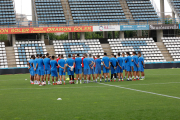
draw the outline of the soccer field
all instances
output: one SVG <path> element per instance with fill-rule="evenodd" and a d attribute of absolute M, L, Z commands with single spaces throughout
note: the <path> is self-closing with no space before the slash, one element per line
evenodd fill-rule
<path fill-rule="evenodd" d="M 29 74 L 7 75 L 1 75 L 0 80 L 0 120 L 11 120 L 15 119 L 28 120 L 92 120 L 179 120 L 180 118 L 180 74 L 180 69 L 158 69 L 154 70 L 145 70 L 145 74 L 146 78 L 144 81 L 135 81 L 113 82 L 109 82 L 82 84 L 74 85 L 70 84 L 53 86 L 53 85 L 40 86 L 36 85 L 31 85 L 29 81 Z M 56 100 L 60 98 L 63 100 Z"/>

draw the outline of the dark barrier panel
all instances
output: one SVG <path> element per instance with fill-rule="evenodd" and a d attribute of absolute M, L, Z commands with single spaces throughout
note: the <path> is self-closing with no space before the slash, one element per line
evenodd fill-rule
<path fill-rule="evenodd" d="M 156 63 L 152 64 L 146 64 L 146 68 L 144 69 L 159 69 L 162 68 L 160 69 L 167 68 L 180 68 L 180 63 Z M 29 72 L 28 68 L 10 68 L 6 69 L 0 69 L 0 75 L 7 74 L 22 74 L 29 73 Z"/>
<path fill-rule="evenodd" d="M 29 72 L 28 68 L 11 68 L 7 69 L 0 69 L 0 75 L 7 74 L 22 74 L 29 73 Z"/>
<path fill-rule="evenodd" d="M 153 64 L 147 64 L 145 65 L 146 69 L 153 69 L 166 68 L 180 68 L 180 63 L 157 63 Z"/>
<path fill-rule="evenodd" d="M 107 38 L 100 38 L 99 40 L 101 44 L 105 43 L 109 43 L 107 40 Z"/>

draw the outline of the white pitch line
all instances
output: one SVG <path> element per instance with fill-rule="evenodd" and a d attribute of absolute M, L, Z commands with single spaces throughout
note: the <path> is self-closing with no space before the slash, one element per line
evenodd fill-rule
<path fill-rule="evenodd" d="M 111 85 L 103 83 L 98 83 L 100 84 L 108 86 L 109 86 L 113 87 L 111 86 L 120 88 L 125 89 L 126 89 L 134 91 L 146 93 L 155 95 L 167 97 L 171 98 L 180 99 L 180 97 L 171 96 L 163 94 L 156 93 L 152 92 L 144 91 L 136 89 L 128 88 L 115 85 Z"/>
<path fill-rule="evenodd" d="M 165 76 L 163 75 L 167 76 L 168 75 L 168 76 L 173 75 L 178 75 L 179 77 L 180 74 L 145 74 L 148 76 L 149 75 L 159 75 L 157 76 L 161 75 Z"/>
<path fill-rule="evenodd" d="M 29 89 L 54 89 L 61 88 L 59 89 L 68 88 L 73 88 L 71 89 L 78 88 L 86 88 L 90 87 L 94 88 L 99 87 L 106 87 L 104 86 L 92 86 L 78 87 L 60 87 L 46 88 L 42 88 L 43 86 L 40 88 L 14 88 L 4 89 L 0 89 L 1 90 L 15 90 L 24 89 L 22 90 Z"/>
<path fill-rule="evenodd" d="M 165 83 L 156 83 L 144 84 L 134 84 L 122 85 L 120 86 L 133 86 L 133 85 L 135 86 L 138 85 L 136 86 L 141 85 L 153 85 L 158 84 L 156 85 L 161 84 L 177 84 L 175 83 L 179 84 L 180 82 L 169 82 Z"/>

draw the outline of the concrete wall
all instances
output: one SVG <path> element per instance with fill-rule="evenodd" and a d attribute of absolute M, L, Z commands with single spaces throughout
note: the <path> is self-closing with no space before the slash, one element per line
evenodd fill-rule
<path fill-rule="evenodd" d="M 161 39 L 163 36 L 163 30 L 156 30 L 157 40 L 157 42 L 162 42 Z"/>
<path fill-rule="evenodd" d="M 80 40 L 85 40 L 85 32 L 81 32 L 80 35 Z"/>
<path fill-rule="evenodd" d="M 120 39 L 124 38 L 124 31 L 120 31 L 119 36 L 119 38 L 122 38 Z"/>

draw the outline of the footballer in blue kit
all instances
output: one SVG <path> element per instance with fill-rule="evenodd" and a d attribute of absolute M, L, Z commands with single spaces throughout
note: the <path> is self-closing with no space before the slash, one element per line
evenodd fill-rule
<path fill-rule="evenodd" d="M 29 69 L 28 67 L 30 74 L 31 85 L 32 84 L 34 84 L 33 80 L 34 82 L 34 78 L 35 72 L 33 67 L 34 61 L 34 55 L 32 55 L 30 60 L 28 61 Z"/>
<path fill-rule="evenodd" d="M 144 68 L 145 68 L 144 59 L 141 55 L 141 52 L 138 52 L 139 60 L 138 58 L 139 66 L 139 72 L 141 72 L 141 79 L 139 80 L 144 80 L 145 79 Z M 139 77 L 139 74 L 138 75 Z"/>
<path fill-rule="evenodd" d="M 67 70 L 69 77 L 70 81 L 71 79 L 72 78 L 74 84 L 74 68 L 75 62 L 73 58 L 72 60 L 70 53 L 68 56 L 68 59 L 66 60 Z"/>
<path fill-rule="evenodd" d="M 116 81 L 116 72 L 117 64 L 117 60 L 114 55 L 115 54 L 111 54 L 110 65 L 111 63 L 111 82 L 114 75 L 114 81 Z"/>
<path fill-rule="evenodd" d="M 103 66 L 103 70 L 104 76 L 108 76 L 108 81 L 110 81 L 109 71 L 110 67 L 110 60 L 108 56 L 107 58 L 107 53 L 104 53 L 104 57 L 102 59 Z M 106 78 L 105 77 L 105 82 L 107 82 Z"/>
<path fill-rule="evenodd" d="M 132 62 L 133 64 L 133 70 L 134 80 L 138 79 L 139 81 L 138 77 L 137 72 L 138 74 L 138 57 L 136 53 L 137 52 L 133 52 Z"/>
<path fill-rule="evenodd" d="M 37 62 L 39 58 L 39 55 L 37 53 L 34 63 L 33 67 L 34 65 L 35 77 L 34 76 L 35 83 L 33 84 L 39 84 L 38 81 L 38 70 L 36 68 Z"/>
<path fill-rule="evenodd" d="M 53 84 L 53 85 L 57 85 L 58 78 L 57 67 L 58 65 L 56 60 L 54 60 L 55 58 L 55 56 L 52 56 L 50 63 L 51 67 L 51 73 Z M 56 77 L 56 83 L 54 83 L 54 77 Z"/>
<path fill-rule="evenodd" d="M 40 54 L 40 57 L 37 61 L 37 65 L 36 66 L 38 67 L 36 67 L 38 71 L 38 80 L 40 81 L 41 78 L 41 83 L 43 81 L 44 77 L 44 65 L 42 57 L 42 54 Z M 40 84 L 40 83 L 39 82 L 39 84 Z"/>
<path fill-rule="evenodd" d="M 66 60 L 65 62 L 64 57 L 62 53 L 61 58 L 58 62 L 59 70 L 59 77 L 61 78 L 59 78 L 62 83 L 62 79 L 64 81 L 64 85 L 65 85 L 65 81 L 66 69 Z"/>
<path fill-rule="evenodd" d="M 89 78 L 90 73 L 91 75 L 90 70 L 90 66 L 91 62 L 89 58 L 88 59 L 87 54 L 85 54 L 85 58 L 83 59 L 84 69 L 84 81 L 85 83 L 87 81 L 88 84 Z M 85 81 L 85 78 L 87 80 Z"/>
<path fill-rule="evenodd" d="M 95 61 L 95 65 L 96 65 L 95 69 L 96 79 L 96 83 L 99 76 L 100 79 L 100 82 L 102 82 L 101 79 L 101 60 L 99 55 L 97 55 L 97 59 Z"/>
<path fill-rule="evenodd" d="M 45 57 L 43 61 L 45 68 L 45 72 L 44 81 L 46 81 L 46 77 L 48 77 L 48 84 L 51 84 L 49 80 L 50 80 L 51 69 L 50 68 L 50 63 L 51 59 L 49 57 L 49 53 L 46 54 L 46 59 Z"/>
<path fill-rule="evenodd" d="M 123 59 L 123 70 L 125 70 L 125 74 L 124 79 L 126 79 L 127 73 L 126 67 L 127 65 L 125 61 L 126 57 L 125 58 L 125 53 L 123 51 L 122 55 Z"/>
<path fill-rule="evenodd" d="M 82 65 L 82 60 L 79 55 L 78 53 L 77 56 L 75 59 L 75 66 L 76 80 L 76 84 L 78 84 L 78 77 L 80 80 L 80 84 L 82 84 L 81 80 L 82 68 L 81 63 Z"/>
<path fill-rule="evenodd" d="M 91 80 L 91 74 L 92 76 L 95 83 L 95 78 L 94 73 L 95 75 L 94 68 L 95 63 L 94 59 L 93 59 L 91 54 L 89 54 L 90 66 L 90 75 L 91 73 L 89 80 L 90 78 Z"/>
<path fill-rule="evenodd" d="M 132 68 L 132 57 L 131 57 L 129 52 L 126 53 L 127 57 L 125 59 L 126 65 L 126 69 L 128 73 L 128 77 L 127 81 L 129 81 L 129 79 L 132 80 L 132 78 L 130 77 L 132 77 L 131 73 L 132 69 L 131 66 Z"/>
<path fill-rule="evenodd" d="M 124 60 L 123 62 L 123 57 L 120 57 L 120 53 L 118 53 L 117 63 L 118 63 L 117 67 L 117 71 L 119 79 L 120 82 L 122 77 L 122 82 L 123 80 L 123 64 Z"/>

